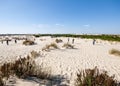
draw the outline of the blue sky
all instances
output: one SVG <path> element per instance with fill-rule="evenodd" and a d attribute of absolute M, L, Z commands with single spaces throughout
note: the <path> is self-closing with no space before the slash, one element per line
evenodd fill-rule
<path fill-rule="evenodd" d="M 101 34 L 120 34 L 120 0 L 0 0 L 0 34 L 7 33 L 75 33 L 79 34 L 84 33 L 90 33 L 94 34 L 98 33 Z"/>

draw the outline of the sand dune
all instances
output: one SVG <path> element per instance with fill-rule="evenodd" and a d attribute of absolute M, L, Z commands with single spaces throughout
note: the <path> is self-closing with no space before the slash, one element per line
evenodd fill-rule
<path fill-rule="evenodd" d="M 72 86 L 74 85 L 74 81 L 76 78 L 76 73 L 79 71 L 77 70 L 81 70 L 89 68 L 94 68 L 96 65 L 100 70 L 104 70 L 108 71 L 108 74 L 111 75 L 115 74 L 115 78 L 119 81 L 120 81 L 120 57 L 118 56 L 111 55 L 109 54 L 109 50 L 113 48 L 120 50 L 120 43 L 115 43 L 111 44 L 110 42 L 98 40 L 98 43 L 94 45 L 92 45 L 92 39 L 85 39 L 75 38 L 75 42 L 74 45 L 75 49 L 66 49 L 62 47 L 64 43 L 67 43 L 68 38 L 62 37 L 58 38 L 63 40 L 63 43 L 59 43 L 56 45 L 58 45 L 60 49 L 51 50 L 50 52 L 42 51 L 42 48 L 47 44 L 49 44 L 55 41 L 56 38 L 46 37 L 39 37 L 41 38 L 36 38 L 35 43 L 36 41 L 36 45 L 28 46 L 22 45 L 23 40 L 17 41 L 17 44 L 14 43 L 14 40 L 12 40 L 7 46 L 5 42 L 2 45 L 0 42 L 0 63 L 3 63 L 7 61 L 12 61 L 18 58 L 19 58 L 19 56 L 23 57 L 27 55 L 32 51 L 34 50 L 39 52 L 40 50 L 44 55 L 42 58 L 41 56 L 37 58 L 36 59 L 36 63 L 40 65 L 42 63 L 45 68 L 50 70 L 52 75 L 62 75 L 67 78 L 70 82 L 69 85 Z M 17 86 L 28 86 L 29 83 L 29 86 L 39 86 L 38 83 L 32 82 L 27 81 L 17 80 L 18 83 Z M 70 38 L 70 43 L 72 43 L 72 38 Z M 39 39 L 47 39 L 43 41 L 42 41 Z"/>

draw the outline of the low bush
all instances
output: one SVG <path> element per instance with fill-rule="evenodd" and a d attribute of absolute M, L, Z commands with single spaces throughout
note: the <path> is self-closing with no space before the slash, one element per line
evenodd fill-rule
<path fill-rule="evenodd" d="M 74 47 L 74 46 L 68 43 L 66 43 L 62 46 L 66 48 L 73 49 Z"/>
<path fill-rule="evenodd" d="M 23 45 L 34 45 L 35 44 L 34 41 L 29 40 L 25 40 L 24 42 L 23 40 Z"/>
<path fill-rule="evenodd" d="M 37 52 L 33 50 L 31 53 L 31 57 L 35 58 L 40 56 L 41 55 Z"/>
<path fill-rule="evenodd" d="M 19 78 L 23 78 L 24 79 L 28 77 L 36 77 L 42 79 L 49 79 L 50 78 L 50 74 L 49 71 L 43 71 L 45 70 L 41 67 L 43 66 L 37 66 L 34 60 L 32 59 L 30 58 L 32 57 L 27 56 L 27 58 L 21 58 L 17 60 L 13 63 L 7 63 L 3 64 L 0 68 L 0 77 L 1 75 L 0 80 L 0 86 L 5 86 L 3 82 L 3 78 L 7 78 L 7 80 L 10 76 L 11 75 L 15 75 Z"/>
<path fill-rule="evenodd" d="M 109 51 L 109 53 L 117 56 L 120 56 L 120 51 L 116 49 L 113 49 Z"/>
<path fill-rule="evenodd" d="M 0 75 L 0 86 L 4 86 L 4 83 L 2 77 Z"/>
<path fill-rule="evenodd" d="M 82 72 L 81 71 L 77 74 L 77 78 L 76 81 L 75 86 L 118 86 L 117 83 L 117 82 L 118 81 L 114 80 L 114 76 L 112 76 L 110 77 L 107 73 L 106 71 L 103 71 L 101 74 L 97 67 L 93 68 L 95 69 L 88 69 Z"/>
<path fill-rule="evenodd" d="M 55 42 L 57 43 L 61 43 L 64 42 L 60 39 L 56 39 Z"/>
<path fill-rule="evenodd" d="M 56 49 L 59 47 L 54 43 L 52 43 L 48 46 Z"/>
<path fill-rule="evenodd" d="M 58 49 L 58 46 L 54 43 L 50 43 L 52 44 L 46 45 L 43 49 L 42 47 L 42 51 L 50 51 L 52 49 Z"/>

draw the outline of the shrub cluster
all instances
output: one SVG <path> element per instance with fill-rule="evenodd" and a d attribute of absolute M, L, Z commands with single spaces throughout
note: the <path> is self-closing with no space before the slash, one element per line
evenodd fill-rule
<path fill-rule="evenodd" d="M 28 58 L 21 58 L 17 60 L 13 63 L 4 63 L 0 68 L 0 86 L 4 86 L 3 79 L 3 78 L 7 77 L 5 78 L 9 78 L 10 75 L 15 75 L 19 78 L 35 77 L 42 79 L 49 79 L 50 77 L 50 73 L 44 71 L 42 67 L 43 66 L 38 66 L 36 65 L 34 60 L 30 58 L 32 57 L 28 56 L 26 57 Z"/>
<path fill-rule="evenodd" d="M 68 43 L 66 43 L 62 46 L 66 48 L 73 49 L 74 47 L 74 46 Z"/>
<path fill-rule="evenodd" d="M 35 44 L 34 41 L 29 40 L 25 40 L 24 42 L 23 40 L 23 45 L 34 45 Z"/>
<path fill-rule="evenodd" d="M 102 71 L 104 72 L 102 73 L 101 74 L 97 67 L 93 69 L 88 69 L 82 72 L 81 71 L 77 74 L 77 78 L 76 81 L 75 86 L 118 86 L 117 83 L 117 82 L 118 81 L 114 80 L 114 76 L 110 76 L 112 77 L 108 76 L 108 75 L 106 71 Z"/>
<path fill-rule="evenodd" d="M 41 51 L 50 51 L 52 49 L 58 49 L 58 46 L 54 43 L 50 43 L 52 44 L 47 45 L 41 49 L 43 50 Z"/>
<path fill-rule="evenodd" d="M 59 43 L 64 42 L 60 39 L 56 39 L 55 42 L 57 43 Z"/>
<path fill-rule="evenodd" d="M 4 86 L 4 83 L 2 77 L 0 75 L 0 86 Z"/>
<path fill-rule="evenodd" d="M 109 51 L 109 53 L 117 56 L 120 56 L 120 51 L 116 49 L 113 49 Z"/>
<path fill-rule="evenodd" d="M 37 52 L 33 50 L 31 53 L 31 57 L 35 58 L 40 56 L 40 53 Z"/>

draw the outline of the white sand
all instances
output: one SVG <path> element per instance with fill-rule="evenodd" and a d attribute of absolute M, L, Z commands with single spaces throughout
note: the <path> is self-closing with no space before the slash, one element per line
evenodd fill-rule
<path fill-rule="evenodd" d="M 62 37 L 59 39 L 62 39 L 64 43 L 60 43 L 57 45 L 61 48 L 56 50 L 52 50 L 49 52 L 44 52 L 46 51 L 42 52 L 46 54 L 46 56 L 44 57 L 38 57 L 35 61 L 39 64 L 43 63 L 43 66 L 47 69 L 51 70 L 51 74 L 56 75 L 62 75 L 69 79 L 70 81 L 70 86 L 71 86 L 75 85 L 73 84 L 76 78 L 76 73 L 80 70 L 88 68 L 93 68 L 96 66 L 100 69 L 108 71 L 108 74 L 111 75 L 115 74 L 115 78 L 119 81 L 120 81 L 120 57 L 112 55 L 109 54 L 109 50 L 110 50 L 113 48 L 120 50 L 120 43 L 114 43 L 112 44 L 106 41 L 97 40 L 100 42 L 95 45 L 92 45 L 92 40 L 90 39 L 84 39 L 76 38 L 75 40 L 75 44 L 74 44 L 76 49 L 66 49 L 62 48 L 62 45 L 67 42 L 67 38 Z M 17 45 L 13 42 L 15 41 L 11 42 L 10 43 L 7 47 L 6 43 L 2 44 L 0 42 L 0 61 L 1 63 L 9 60 L 14 60 L 19 56 L 25 57 L 24 56 L 29 54 L 32 50 L 39 51 L 47 44 L 49 44 L 55 40 L 55 38 L 45 37 L 39 37 L 41 38 L 37 38 L 36 41 L 37 44 L 32 46 L 26 46 L 22 45 L 22 41 L 18 41 Z M 24 83 L 24 86 L 28 86 L 28 82 L 29 84 L 29 86 L 38 86 L 37 82 L 36 84 L 31 82 L 26 81 L 20 84 L 16 86 L 23 86 L 23 83 Z M 42 39 L 47 39 L 43 41 L 41 41 L 39 40 Z M 70 43 L 72 40 L 72 38 L 70 38 Z M 19 81 L 18 79 L 18 82 L 22 82 L 21 80 Z M 30 84 L 31 83 L 33 84 Z"/>

